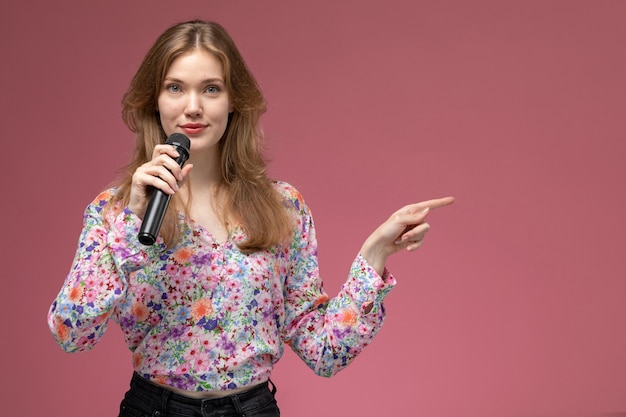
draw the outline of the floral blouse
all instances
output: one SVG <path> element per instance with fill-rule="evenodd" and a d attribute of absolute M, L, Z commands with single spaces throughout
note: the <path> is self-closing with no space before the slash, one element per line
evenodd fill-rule
<path fill-rule="evenodd" d="M 67 352 L 89 350 L 100 340 L 111 318 L 119 325 L 131 352 L 135 371 L 149 380 L 186 390 L 219 390 L 232 389 L 266 381 L 274 365 L 282 355 L 285 344 L 289 345 L 303 361 L 319 375 L 331 376 L 349 364 L 372 339 L 382 325 L 384 316 L 383 299 L 395 284 L 395 279 L 386 270 L 381 278 L 360 254 L 354 260 L 347 280 L 336 297 L 330 300 L 324 291 L 318 269 L 316 237 L 312 216 L 298 191 L 287 183 L 276 181 L 275 186 L 282 196 L 296 223 L 291 241 L 268 250 L 245 254 L 235 245 L 246 237 L 241 228 L 234 230 L 226 242 L 217 242 L 210 233 L 191 220 L 182 223 L 181 239 L 175 247 L 167 249 L 161 237 L 153 246 L 144 246 L 136 239 L 142 221 L 127 208 L 104 210 L 111 200 L 114 189 L 103 192 L 86 208 L 83 228 L 72 267 L 59 294 L 49 310 L 48 324 L 58 344 Z"/>

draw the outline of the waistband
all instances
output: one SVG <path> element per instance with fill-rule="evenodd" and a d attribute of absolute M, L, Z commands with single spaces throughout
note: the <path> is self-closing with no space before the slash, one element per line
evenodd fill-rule
<path fill-rule="evenodd" d="M 223 397 L 201 399 L 203 398 L 192 398 L 177 393 L 164 387 L 155 384 L 147 380 L 134 371 L 131 381 L 131 385 L 144 392 L 161 397 L 166 394 L 169 400 L 192 406 L 200 406 L 210 405 L 215 407 L 220 405 L 233 404 L 233 397 L 237 398 L 239 402 L 245 402 L 257 396 L 264 391 L 270 391 L 269 385 L 270 381 L 259 384 L 249 390 Z M 272 382 L 271 394 L 275 394 L 276 388 Z"/>

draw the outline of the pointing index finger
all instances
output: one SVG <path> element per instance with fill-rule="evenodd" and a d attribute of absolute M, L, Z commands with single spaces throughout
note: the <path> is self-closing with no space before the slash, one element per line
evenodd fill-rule
<path fill-rule="evenodd" d="M 452 204 L 455 200 L 455 198 L 451 196 L 447 196 L 449 197 L 446 197 L 435 199 L 424 201 L 417 204 L 422 209 L 428 208 L 431 210 L 437 208 L 446 206 Z"/>

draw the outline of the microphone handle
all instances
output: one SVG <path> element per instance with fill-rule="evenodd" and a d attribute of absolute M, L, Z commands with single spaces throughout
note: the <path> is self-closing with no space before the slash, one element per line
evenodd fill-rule
<path fill-rule="evenodd" d="M 146 211 L 138 236 L 140 242 L 145 245 L 153 245 L 155 242 L 158 234 L 167 208 L 170 200 L 172 196 L 165 193 L 160 190 L 156 189 L 147 207 Z"/>

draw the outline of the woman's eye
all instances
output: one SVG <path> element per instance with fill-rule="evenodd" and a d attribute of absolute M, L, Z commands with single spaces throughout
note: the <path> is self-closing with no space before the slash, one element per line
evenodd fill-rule
<path fill-rule="evenodd" d="M 219 92 L 220 91 L 218 87 L 216 86 L 210 86 L 206 88 L 206 91 L 211 94 L 215 94 Z"/>
<path fill-rule="evenodd" d="M 175 93 L 180 92 L 180 87 L 178 85 L 172 84 L 166 87 L 168 91 Z"/>

